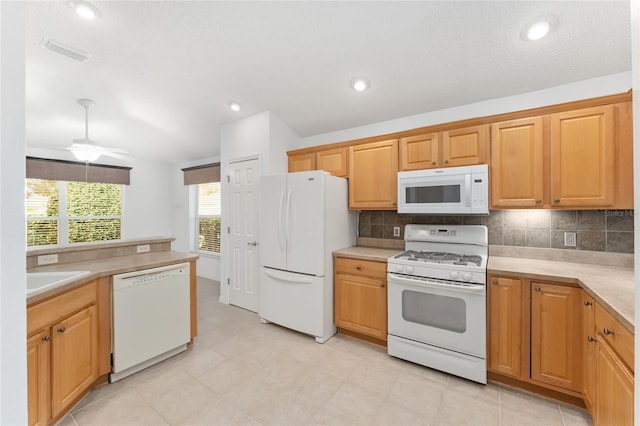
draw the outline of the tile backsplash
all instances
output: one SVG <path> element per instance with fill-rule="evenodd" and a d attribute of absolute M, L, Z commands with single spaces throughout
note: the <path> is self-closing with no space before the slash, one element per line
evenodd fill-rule
<path fill-rule="evenodd" d="M 634 253 L 634 235 L 633 210 L 505 210 L 503 211 L 491 211 L 488 216 L 435 216 L 398 214 L 394 211 L 360 211 L 359 216 L 359 237 L 398 239 L 404 239 L 404 224 L 480 224 L 488 226 L 489 245 L 521 246 L 530 247 L 614 252 L 621 253 Z M 564 232 L 576 232 L 576 247 L 568 247 L 564 245 Z M 393 227 L 400 227 L 400 237 L 394 237 Z"/>

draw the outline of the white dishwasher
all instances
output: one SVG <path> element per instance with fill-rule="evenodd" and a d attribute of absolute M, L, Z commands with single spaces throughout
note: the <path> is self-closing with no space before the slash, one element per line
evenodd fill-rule
<path fill-rule="evenodd" d="M 112 312 L 112 369 L 108 381 L 113 382 L 121 379 L 185 350 L 190 339 L 190 263 L 183 263 L 117 275 L 113 275 Z"/>

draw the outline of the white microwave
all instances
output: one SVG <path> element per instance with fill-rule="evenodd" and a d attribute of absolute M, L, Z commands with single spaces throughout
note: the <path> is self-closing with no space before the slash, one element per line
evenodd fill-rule
<path fill-rule="evenodd" d="M 489 209 L 488 164 L 480 165 L 398 172 L 398 213 L 416 214 L 489 215 Z"/>

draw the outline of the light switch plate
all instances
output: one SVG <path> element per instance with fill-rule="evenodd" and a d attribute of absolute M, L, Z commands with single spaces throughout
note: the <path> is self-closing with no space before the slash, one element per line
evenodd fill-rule
<path fill-rule="evenodd" d="M 47 255 L 41 255 L 37 257 L 37 262 L 39 266 L 42 265 L 54 264 L 58 263 L 58 254 L 49 254 Z"/>
<path fill-rule="evenodd" d="M 137 245 L 137 253 L 142 253 L 149 252 L 150 250 L 150 246 L 149 244 L 146 244 L 142 245 Z"/>

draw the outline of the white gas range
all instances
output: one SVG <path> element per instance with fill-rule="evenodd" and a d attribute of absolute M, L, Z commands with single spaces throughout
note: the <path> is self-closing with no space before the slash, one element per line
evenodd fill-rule
<path fill-rule="evenodd" d="M 406 225 L 405 230 L 405 252 L 388 259 L 388 354 L 482 383 L 486 383 L 486 269 L 488 253 L 487 227 L 478 225 Z"/>

